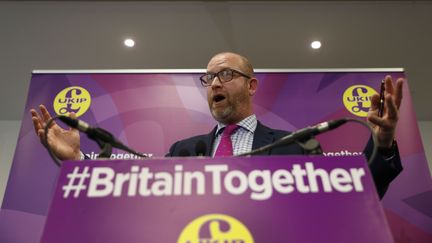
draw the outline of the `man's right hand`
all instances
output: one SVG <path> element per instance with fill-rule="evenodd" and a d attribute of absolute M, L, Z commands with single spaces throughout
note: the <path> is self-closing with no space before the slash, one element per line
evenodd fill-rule
<path fill-rule="evenodd" d="M 79 131 L 71 128 L 67 130 L 61 128 L 54 120 L 49 127 L 48 138 L 48 142 L 51 149 L 56 156 L 61 160 L 80 160 L 80 140 Z M 40 115 L 34 108 L 30 110 L 35 131 L 41 142 L 45 146 L 46 146 L 44 138 L 45 136 L 44 128 L 47 123 L 51 118 L 50 114 L 44 105 L 39 106 L 40 111 Z M 70 113 L 70 118 L 76 118 L 76 113 Z"/>

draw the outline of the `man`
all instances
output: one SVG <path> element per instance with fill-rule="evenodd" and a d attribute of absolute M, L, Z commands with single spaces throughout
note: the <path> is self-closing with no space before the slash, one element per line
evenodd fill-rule
<path fill-rule="evenodd" d="M 238 124 L 240 127 L 232 134 L 233 150 L 234 155 L 244 153 L 271 143 L 286 135 L 287 131 L 274 130 L 267 127 L 258 122 L 254 114 L 253 109 L 252 98 L 257 91 L 258 81 L 254 76 L 252 65 L 246 58 L 234 53 L 220 53 L 212 58 L 209 62 L 207 68 L 207 74 L 201 76 L 201 82 L 207 89 L 207 96 L 210 112 L 219 125 L 209 134 L 198 136 L 175 143 L 171 148 L 168 156 L 179 156 L 181 151 L 188 151 L 195 152 L 195 146 L 199 141 L 203 141 L 208 149 L 205 150 L 207 156 L 214 156 L 222 136 L 222 130 L 229 124 Z M 303 149 L 297 145 L 291 145 L 280 148 L 276 148 L 264 154 L 303 154 Z"/>
<path fill-rule="evenodd" d="M 253 111 L 252 99 L 258 89 L 258 81 L 254 76 L 252 65 L 246 58 L 238 54 L 226 52 L 215 55 L 209 62 L 207 66 L 207 73 L 200 78 L 203 86 L 207 87 L 207 96 L 210 112 L 218 124 L 209 134 L 201 135 L 180 141 L 172 145 L 167 156 L 177 156 L 186 155 L 182 152 L 187 151 L 187 155 L 194 155 L 197 144 L 203 143 L 206 148 L 204 152 L 206 156 L 233 155 L 240 154 L 271 143 L 288 134 L 289 132 L 271 129 L 261 124 L 256 118 Z M 398 118 L 398 109 L 401 103 L 403 79 L 399 79 L 394 87 L 391 76 L 385 76 L 386 96 L 383 117 L 378 116 L 379 95 L 372 96 L 372 105 L 368 119 L 373 125 L 378 139 L 380 153 L 370 166 L 378 193 L 382 198 L 390 182 L 402 171 L 398 150 L 394 141 L 395 131 Z M 62 160 L 71 159 L 80 159 L 80 144 L 78 131 L 73 129 L 67 130 L 62 129 L 54 123 L 50 128 L 48 141 L 55 154 Z M 43 142 L 44 131 L 43 126 L 51 117 L 45 107 L 40 105 L 41 116 L 33 109 L 31 110 L 32 118 L 36 133 Z M 264 154 L 303 154 L 303 150 L 300 146 L 293 144 L 269 150 Z M 370 156 L 369 151 L 365 151 L 366 155 Z"/>

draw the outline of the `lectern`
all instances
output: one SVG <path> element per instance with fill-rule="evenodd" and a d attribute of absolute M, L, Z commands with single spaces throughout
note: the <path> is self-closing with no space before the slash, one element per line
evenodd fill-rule
<path fill-rule="evenodd" d="M 46 242 L 140 242 L 162 243 L 175 242 L 181 243 L 228 242 L 232 243 L 269 242 L 330 242 L 335 243 L 394 242 L 364 157 L 359 156 L 334 157 L 316 156 L 255 156 L 251 157 L 191 158 L 164 158 L 144 160 L 67 161 L 62 166 L 41 241 Z"/>

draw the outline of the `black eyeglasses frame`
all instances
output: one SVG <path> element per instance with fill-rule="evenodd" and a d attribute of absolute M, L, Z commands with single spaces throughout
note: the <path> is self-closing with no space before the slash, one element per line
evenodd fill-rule
<path fill-rule="evenodd" d="M 232 81 L 235 73 L 248 79 L 252 78 L 251 77 L 242 72 L 239 71 L 234 69 L 228 68 L 226 68 L 216 73 L 207 73 L 203 75 L 199 78 L 201 82 L 202 86 L 206 87 L 211 86 L 213 82 L 215 77 L 217 77 L 221 83 L 226 83 Z M 231 78 L 232 79 L 223 81 L 220 77 L 219 75 L 225 71 L 232 71 Z M 210 79 L 207 81 L 203 78 L 209 75 L 211 75 L 211 79 Z"/>

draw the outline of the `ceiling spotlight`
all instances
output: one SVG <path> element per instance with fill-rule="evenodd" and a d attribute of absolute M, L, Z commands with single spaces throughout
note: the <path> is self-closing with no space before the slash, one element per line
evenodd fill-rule
<path fill-rule="evenodd" d="M 130 39 L 125 39 L 124 41 L 124 45 L 128 47 L 133 47 L 135 45 L 135 41 L 134 40 L 129 38 Z"/>
<path fill-rule="evenodd" d="M 319 41 L 314 41 L 311 43 L 311 47 L 314 49 L 319 49 L 321 46 L 321 42 Z"/>

